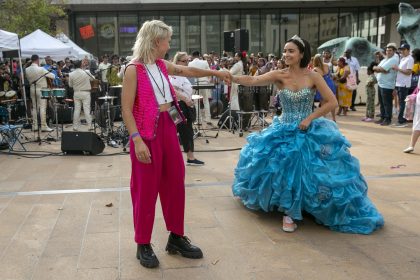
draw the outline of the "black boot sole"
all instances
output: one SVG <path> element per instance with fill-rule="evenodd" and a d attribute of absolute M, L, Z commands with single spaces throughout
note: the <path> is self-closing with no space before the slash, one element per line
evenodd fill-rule
<path fill-rule="evenodd" d="M 167 244 L 166 249 L 165 249 L 170 255 L 174 255 L 178 253 L 180 253 L 183 257 L 193 259 L 199 259 L 203 258 L 203 254 L 201 251 L 191 252 L 181 250 L 180 248 L 172 244 Z"/>
<path fill-rule="evenodd" d="M 155 268 L 159 266 L 159 262 L 156 258 L 156 261 L 145 260 L 141 259 L 139 255 L 136 256 L 142 266 L 148 268 Z"/>

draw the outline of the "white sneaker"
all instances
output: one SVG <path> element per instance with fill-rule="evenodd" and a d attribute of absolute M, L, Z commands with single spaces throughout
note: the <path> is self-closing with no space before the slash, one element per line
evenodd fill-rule
<path fill-rule="evenodd" d="M 46 127 L 42 127 L 41 130 L 43 132 L 51 132 L 54 130 L 47 126 Z"/>
<path fill-rule="evenodd" d="M 405 149 L 402 151 L 405 153 L 410 153 L 414 151 L 414 148 L 413 147 L 409 147 Z"/>
<path fill-rule="evenodd" d="M 288 216 L 284 216 L 283 219 L 283 223 L 282 230 L 286 232 L 290 233 L 294 232 L 297 228 L 297 226 L 293 221 L 293 219 Z"/>

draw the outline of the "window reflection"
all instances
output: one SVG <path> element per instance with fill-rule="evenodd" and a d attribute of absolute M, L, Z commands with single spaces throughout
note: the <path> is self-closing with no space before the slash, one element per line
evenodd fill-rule
<path fill-rule="evenodd" d="M 301 13 L 300 20 L 300 36 L 305 39 L 310 43 L 312 53 L 315 53 L 318 46 L 319 24 L 319 16 L 317 12 L 316 13 L 304 12 L 305 13 Z"/>
<path fill-rule="evenodd" d="M 331 11 L 328 13 L 324 13 L 320 14 L 320 22 L 319 45 L 321 45 L 326 42 L 332 39 L 334 39 L 338 37 L 338 11 Z"/>
<path fill-rule="evenodd" d="M 296 11 L 296 13 L 290 12 L 283 12 L 282 10 L 280 21 L 280 33 L 281 43 L 280 47 L 282 52 L 286 41 L 292 37 L 294 35 L 299 33 L 299 15 Z"/>
<path fill-rule="evenodd" d="M 132 54 L 132 50 L 131 50 L 133 46 L 139 29 L 138 24 L 138 18 L 136 14 L 120 14 L 118 21 L 119 25 L 118 29 L 119 37 L 119 45 L 120 49 L 119 54 L 123 56 L 127 56 Z"/>
<path fill-rule="evenodd" d="M 201 19 L 201 42 L 202 52 L 205 53 L 213 52 L 220 53 L 221 51 L 221 36 L 220 38 L 221 29 L 220 14 L 212 12 L 210 13 L 206 13 L 202 14 Z"/>
<path fill-rule="evenodd" d="M 248 30 L 249 38 L 248 46 L 249 46 L 248 52 L 252 53 L 254 52 L 255 53 L 261 51 L 261 47 L 260 45 L 261 41 L 260 22 L 260 18 L 259 11 L 253 11 L 255 10 L 251 11 L 243 11 L 241 15 L 241 29 L 245 29 Z"/>
<path fill-rule="evenodd" d="M 160 19 L 166 23 L 168 25 L 172 27 L 173 34 L 172 35 L 170 44 L 170 48 L 168 52 L 169 53 L 169 57 L 171 60 L 174 56 L 176 52 L 181 50 L 180 29 L 180 17 L 177 13 L 175 14 L 165 15 L 161 15 Z"/>
<path fill-rule="evenodd" d="M 369 28 L 369 33 L 368 40 L 372 43 L 376 45 L 379 44 L 378 39 L 378 16 L 377 9 L 371 9 L 370 13 Z"/>
<path fill-rule="evenodd" d="M 357 23 L 357 10 L 353 9 L 342 9 L 340 10 L 339 21 L 339 37 L 356 37 L 358 36 Z"/>
<path fill-rule="evenodd" d="M 187 14 L 181 15 L 180 20 L 181 42 L 181 49 L 186 51 L 189 54 L 196 50 L 201 51 L 200 38 L 200 15 L 195 15 L 191 14 Z"/>
<path fill-rule="evenodd" d="M 262 11 L 261 16 L 261 50 L 265 53 L 272 53 L 278 56 L 281 54 L 280 47 L 280 30 L 279 26 L 280 22 L 280 15 L 279 11 Z"/>

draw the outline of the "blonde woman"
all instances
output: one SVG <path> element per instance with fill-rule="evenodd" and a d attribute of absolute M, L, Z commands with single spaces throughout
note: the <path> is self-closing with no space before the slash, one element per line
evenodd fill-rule
<path fill-rule="evenodd" d="M 127 65 L 123 83 L 122 104 L 123 118 L 130 135 L 130 154 L 132 166 L 131 181 L 131 191 L 135 237 L 137 245 L 137 258 L 144 267 L 153 268 L 158 266 L 159 262 L 150 244 L 154 221 L 156 200 L 159 194 L 166 227 L 170 233 L 165 250 L 172 254 L 180 253 L 185 258 L 202 258 L 203 254 L 199 247 L 193 246 L 184 233 L 185 184 L 184 186 L 185 168 L 176 130 L 176 124 L 185 119 L 181 112 L 175 92 L 169 80 L 169 75 L 193 77 L 215 76 L 229 81 L 229 74 L 224 72 L 212 70 L 205 70 L 173 64 L 163 60 L 170 47 L 172 28 L 160 20 L 153 20 L 144 22 L 137 36 L 133 49 L 133 60 Z"/>
<path fill-rule="evenodd" d="M 193 91 L 192 86 L 190 82 L 186 77 L 178 76 L 170 76 L 170 82 L 174 87 L 179 103 L 182 112 L 186 118 L 186 122 L 178 124 L 177 128 L 183 147 L 184 151 L 187 155 L 187 165 L 201 166 L 205 163 L 195 158 L 194 153 L 194 139 L 193 123 L 196 117 L 196 113 L 194 105 L 192 98 Z M 188 65 L 188 54 L 185 52 L 177 52 L 173 59 L 173 63 L 177 65 Z"/>

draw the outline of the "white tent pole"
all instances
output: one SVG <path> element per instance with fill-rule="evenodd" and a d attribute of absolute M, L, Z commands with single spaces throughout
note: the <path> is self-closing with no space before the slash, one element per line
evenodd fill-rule
<path fill-rule="evenodd" d="M 19 59 L 21 71 L 20 72 L 21 77 L 21 81 L 23 96 L 25 107 L 26 120 L 28 120 L 28 111 L 27 107 L 26 92 L 24 78 L 23 70 L 24 72 L 24 66 L 22 63 L 21 55 L 20 38 L 18 38 L 18 43 L 19 47 L 18 52 Z"/>

